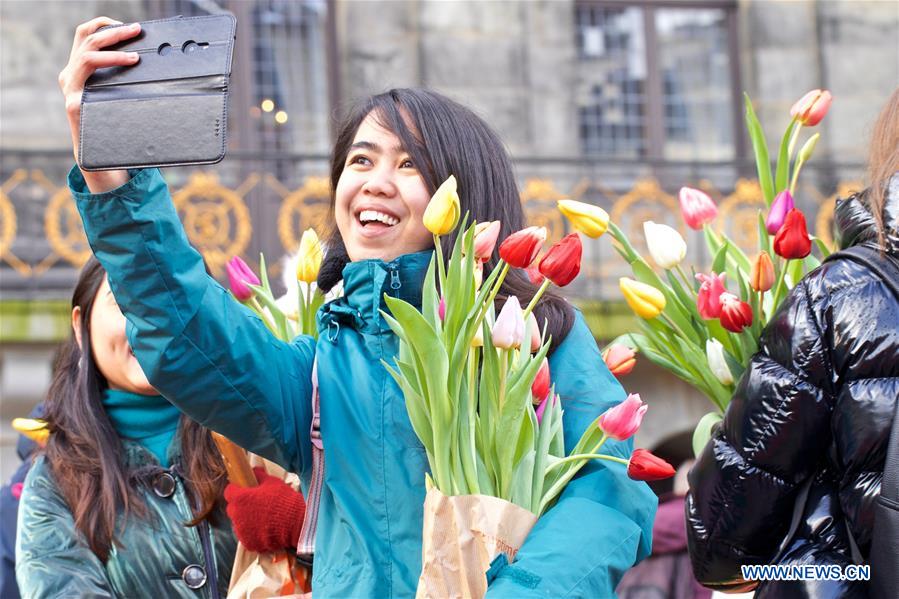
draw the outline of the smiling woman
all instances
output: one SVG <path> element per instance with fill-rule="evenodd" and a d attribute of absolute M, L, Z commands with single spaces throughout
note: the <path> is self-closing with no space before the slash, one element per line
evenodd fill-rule
<path fill-rule="evenodd" d="M 371 113 L 363 121 L 357 130 L 335 192 L 335 218 L 338 231 L 351 260 L 378 259 L 389 261 L 401 255 L 420 251 L 430 247 L 432 236 L 422 223 L 422 217 L 431 195 L 415 164 L 397 136 L 379 123 L 376 113 Z"/>
<path fill-rule="evenodd" d="M 414 595 L 421 566 L 421 543 L 427 457 L 411 426 L 401 389 L 382 365 L 396 361 L 399 343 L 384 317 L 388 295 L 419 307 L 433 239 L 422 221 L 431 198 L 443 181 L 455 176 L 462 214 L 472 221 L 502 223 L 498 236 L 503 239 L 526 224 L 511 163 L 501 141 L 485 122 L 462 105 L 428 90 L 398 89 L 363 100 L 340 126 L 331 161 L 333 227 L 317 283 L 325 292 L 342 280 L 345 295 L 324 305 L 318 313 L 319 339 L 301 335 L 288 344 L 272 337 L 264 324 L 205 273 L 199 254 L 189 246 L 166 185 L 158 170 L 92 174 L 73 167 L 68 179 L 93 250 L 109 272 L 109 284 L 133 331 L 133 349 L 151 384 L 187 414 L 249 450 L 303 476 L 308 486 L 312 475 L 314 388 L 321 403 L 315 446 L 324 449 L 324 474 L 315 475 L 321 489 L 317 524 L 312 587 L 316 597 L 385 597 Z M 611 597 L 622 573 L 649 552 L 651 523 L 657 501 L 645 485 L 630 482 L 621 463 L 594 463 L 584 467 L 532 530 L 513 566 L 495 571 L 487 593 L 491 597 L 563 596 Z M 562 297 L 546 293 L 533 311 L 552 339 L 549 367 L 564 409 L 563 430 L 568 451 L 598 414 L 623 400 L 626 394 L 605 366 L 585 321 Z M 78 139 L 77 98 L 87 77 L 99 63 L 116 61 L 114 52 L 83 51 L 77 46 L 62 76 L 73 139 Z M 512 269 L 495 299 L 500 304 L 513 295 L 526 304 L 537 291 L 522 270 Z M 625 459 L 632 451 L 631 440 L 606 444 L 610 453 Z M 485 279 L 499 261 L 497 249 L 484 258 Z M 441 241 L 452 248 L 458 230 Z M 87 34 L 97 21 L 84 25 Z"/>

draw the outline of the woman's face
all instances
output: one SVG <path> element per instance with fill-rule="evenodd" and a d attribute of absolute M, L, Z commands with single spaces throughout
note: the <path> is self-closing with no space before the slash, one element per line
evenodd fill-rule
<path fill-rule="evenodd" d="M 152 395 L 158 393 L 150 384 L 131 349 L 126 337 L 126 319 L 120 310 L 110 289 L 106 276 L 95 296 L 90 318 L 89 326 L 93 358 L 100 371 L 106 379 L 111 389 L 123 390 L 145 395 Z M 84 352 L 80 334 L 82 313 L 77 306 L 73 311 L 73 326 L 76 332 L 76 339 Z"/>
<path fill-rule="evenodd" d="M 400 140 L 395 134 L 379 125 L 370 113 L 362 122 L 355 136 L 337 185 L 335 208 L 337 225 L 350 259 L 354 261 L 375 258 L 389 261 L 401 255 L 424 250 L 432 245 L 433 235 L 423 226 L 422 217 L 431 196 L 411 156 L 402 148 Z"/>

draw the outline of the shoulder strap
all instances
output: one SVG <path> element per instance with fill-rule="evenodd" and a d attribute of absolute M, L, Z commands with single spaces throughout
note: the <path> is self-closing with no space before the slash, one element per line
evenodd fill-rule
<path fill-rule="evenodd" d="M 312 565 L 315 545 L 317 525 L 324 473 L 323 447 L 320 430 L 320 398 L 317 371 L 317 356 L 314 361 L 311 375 L 312 383 L 312 418 L 310 435 L 312 444 L 312 473 L 306 501 L 306 510 L 302 527 L 297 546 L 297 560 L 311 569 Z"/>

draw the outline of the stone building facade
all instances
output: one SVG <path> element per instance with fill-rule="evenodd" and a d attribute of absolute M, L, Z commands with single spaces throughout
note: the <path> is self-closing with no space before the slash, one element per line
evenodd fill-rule
<path fill-rule="evenodd" d="M 749 94 L 770 141 L 786 127 L 790 105 L 809 88 L 829 88 L 837 99 L 819 130 L 823 135 L 803 181 L 799 202 L 815 216 L 814 228 L 826 238 L 833 197 L 861 185 L 869 124 L 899 81 L 899 3 L 875 0 L 696 0 L 595 1 L 591 0 L 222 0 L 42 1 L 6 0 L 0 4 L 0 178 L 6 210 L 0 249 L 0 384 L 3 476 L 14 466 L 8 420 L 26 412 L 46 389 L 54 346 L 67 332 L 67 293 L 88 250 L 78 237 L 78 222 L 67 208 L 64 175 L 71 163 L 70 140 L 56 79 L 67 58 L 75 25 L 99 13 L 127 21 L 230 10 L 238 16 L 230 121 L 229 158 L 213 168 L 169 170 L 172 189 L 184 190 L 185 211 L 203 211 L 190 198 L 212 189 L 245 211 L 229 215 L 227 242 L 195 238 L 216 271 L 230 254 L 278 256 L 290 250 L 303 227 L 322 225 L 327 205 L 327 158 L 336 118 L 356 99 L 394 87 L 426 86 L 472 107 L 498 131 L 513 156 L 529 215 L 559 237 L 565 225 L 550 208 L 556 198 L 576 197 L 602 205 L 638 235 L 637 215 L 681 227 L 674 198 L 682 184 L 703 185 L 734 211 L 723 227 L 740 227 L 740 207 L 758 202 L 752 159 L 743 124 L 742 91 Z M 637 443 L 651 447 L 690 428 L 711 407 L 684 384 L 644 361 L 625 384 L 654 406 Z M 613 281 L 625 271 L 605 239 L 586 247 L 584 278 L 570 293 L 583 307 L 601 343 L 634 325 L 623 310 Z M 704 261 L 701 237 L 687 235 L 692 260 Z"/>

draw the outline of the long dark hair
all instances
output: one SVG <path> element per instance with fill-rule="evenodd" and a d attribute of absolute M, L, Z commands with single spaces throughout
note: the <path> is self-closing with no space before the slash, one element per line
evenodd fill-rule
<path fill-rule="evenodd" d="M 80 328 L 82 352 L 73 334 L 63 345 L 55 361 L 53 378 L 45 404 L 45 417 L 50 433 L 44 452 L 54 479 L 70 509 L 77 529 L 83 534 L 91 550 L 105 563 L 118 532 L 114 527 L 119 514 L 125 523 L 130 516 L 147 517 L 147 510 L 138 490 L 147 469 L 130 470 L 125 466 L 123 445 L 102 405 L 103 392 L 108 388 L 106 380 L 95 363 L 91 346 L 90 322 L 95 298 L 107 273 L 93 256 L 82 269 L 72 297 L 72 308 L 79 307 L 81 312 Z M 198 506 L 189 525 L 195 525 L 204 519 L 215 519 L 219 514 L 226 476 L 223 462 L 207 430 L 183 415 L 179 424 L 182 453 L 181 468 L 194 504 Z"/>
<path fill-rule="evenodd" d="M 331 205 L 333 213 L 337 185 L 344 168 L 350 146 L 362 121 L 371 113 L 381 126 L 395 134 L 418 167 L 427 188 L 431 194 L 451 174 L 457 178 L 462 213 L 479 222 L 501 220 L 500 240 L 524 227 L 525 217 L 510 158 L 498 136 L 482 119 L 463 106 L 437 93 L 421 89 L 394 89 L 371 97 L 358 105 L 341 124 L 331 159 Z M 573 308 L 560 296 L 547 290 L 534 312 L 541 327 L 546 320 L 548 333 L 552 336 L 552 351 L 566 336 L 574 321 Z M 318 283 L 323 290 L 330 290 L 340 279 L 342 270 L 349 260 L 342 238 L 335 224 L 327 238 L 328 251 L 319 274 Z M 517 296 L 524 306 L 538 290 L 521 270 L 511 268 L 497 297 L 497 308 L 511 295 Z M 443 238 L 444 254 L 448 257 L 459 229 Z M 497 250 L 485 265 L 485 278 L 496 265 L 499 258 Z"/>

